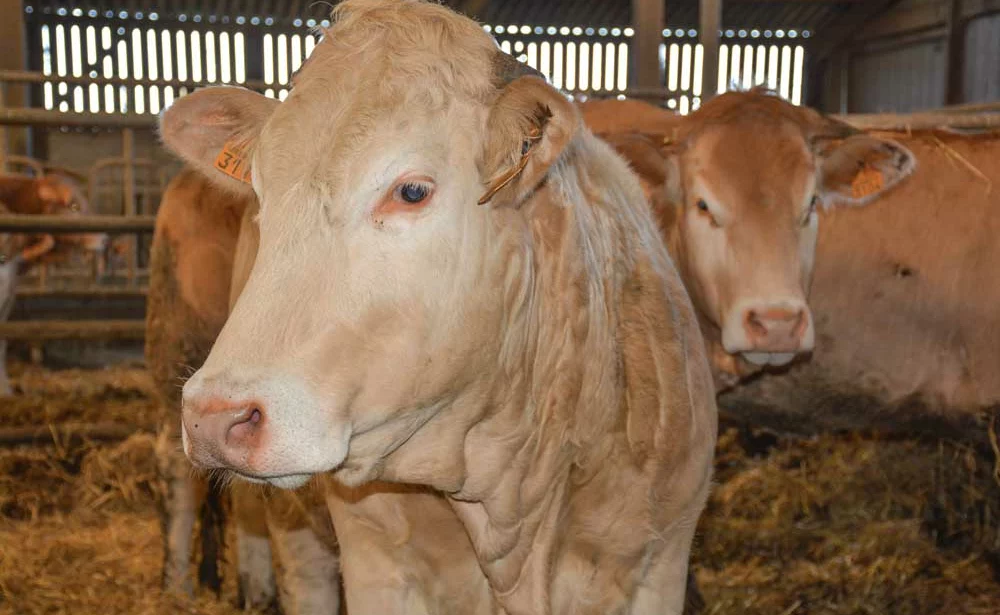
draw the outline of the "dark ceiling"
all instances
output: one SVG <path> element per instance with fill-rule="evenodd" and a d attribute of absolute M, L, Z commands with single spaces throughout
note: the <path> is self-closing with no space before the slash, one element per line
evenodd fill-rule
<path fill-rule="evenodd" d="M 117 16 L 123 11 L 131 15 L 156 12 L 158 19 L 169 21 L 183 14 L 188 18 L 198 13 L 206 21 L 221 20 L 224 15 L 227 23 L 243 16 L 242 24 L 256 16 L 262 25 L 270 17 L 274 25 L 291 25 L 312 20 L 319 22 L 329 17 L 331 2 L 310 0 L 28 0 L 24 4 L 41 13 L 72 12 L 77 9 L 86 13 L 96 11 L 100 16 L 110 12 Z M 625 26 L 631 24 L 631 0 L 445 0 L 449 5 L 466 12 L 489 24 L 547 26 Z M 723 26 L 729 28 L 806 29 L 818 32 L 852 7 L 868 0 L 724 0 Z M 667 26 L 677 28 L 695 28 L 698 20 L 698 0 L 666 0 Z"/>

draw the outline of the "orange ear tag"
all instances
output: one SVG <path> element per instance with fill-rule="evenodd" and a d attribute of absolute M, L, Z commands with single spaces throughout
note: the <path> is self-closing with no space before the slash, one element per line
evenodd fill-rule
<path fill-rule="evenodd" d="M 251 184 L 251 165 L 249 160 L 246 155 L 245 146 L 232 141 L 227 141 L 215 160 L 214 167 L 232 178 L 247 184 Z"/>
<path fill-rule="evenodd" d="M 871 196 L 883 190 L 885 185 L 885 178 L 882 172 L 875 168 L 866 165 L 855 177 L 851 185 L 851 196 L 855 199 L 860 200 Z"/>

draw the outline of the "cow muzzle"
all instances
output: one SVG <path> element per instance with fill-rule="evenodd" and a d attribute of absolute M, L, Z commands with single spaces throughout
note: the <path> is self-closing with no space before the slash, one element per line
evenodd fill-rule
<path fill-rule="evenodd" d="M 182 434 L 185 452 L 194 465 L 207 469 L 228 468 L 249 471 L 249 459 L 254 448 L 260 445 L 266 430 L 265 414 L 262 405 L 255 401 L 243 401 L 209 395 L 205 396 L 194 396 L 184 399 L 182 417 Z"/>
<path fill-rule="evenodd" d="M 810 311 L 804 301 L 796 299 L 775 302 L 751 301 L 741 302 L 730 314 L 723 328 L 723 347 L 729 354 L 739 354 L 752 363 L 758 365 L 786 365 L 798 354 L 812 351 L 814 344 L 814 333 Z"/>
<path fill-rule="evenodd" d="M 336 422 L 326 421 L 318 410 L 321 406 L 293 384 L 286 382 L 235 380 L 223 377 L 204 377 L 199 371 L 184 385 L 182 405 L 182 440 L 185 454 L 196 467 L 211 470 L 227 470 L 251 482 L 265 482 L 281 488 L 295 488 L 306 483 L 313 474 L 328 470 L 340 464 L 346 455 L 349 432 Z"/>

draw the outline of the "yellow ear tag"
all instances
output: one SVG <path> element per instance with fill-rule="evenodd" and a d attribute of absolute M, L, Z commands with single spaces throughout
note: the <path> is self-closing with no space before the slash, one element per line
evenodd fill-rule
<path fill-rule="evenodd" d="M 883 174 L 880 170 L 866 165 L 862 170 L 858 172 L 851 184 L 851 194 L 852 198 L 859 200 L 869 197 L 883 190 L 885 185 L 885 178 Z"/>
<path fill-rule="evenodd" d="M 536 126 L 530 131 L 522 145 L 522 154 L 518 163 L 513 167 L 492 181 L 487 190 L 477 203 L 483 205 L 489 202 L 496 194 L 510 183 L 522 173 L 526 167 L 529 161 L 529 155 L 537 142 L 543 137 L 541 128 Z"/>
<path fill-rule="evenodd" d="M 216 169 L 235 179 L 244 183 L 251 184 L 251 165 L 249 160 L 246 155 L 245 146 L 233 141 L 227 141 L 218 155 L 215 161 L 214 165 Z"/>

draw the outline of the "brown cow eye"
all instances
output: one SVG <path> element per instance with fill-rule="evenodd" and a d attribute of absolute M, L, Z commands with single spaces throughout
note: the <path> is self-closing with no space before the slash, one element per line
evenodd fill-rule
<path fill-rule="evenodd" d="M 801 224 L 803 227 L 808 226 L 809 223 L 816 211 L 819 203 L 819 199 L 818 195 L 814 195 L 811 200 L 808 208 L 802 220 Z"/>
<path fill-rule="evenodd" d="M 703 212 L 708 213 L 710 212 L 709 208 L 707 204 L 704 199 L 699 199 L 696 204 L 696 207 Z"/>

